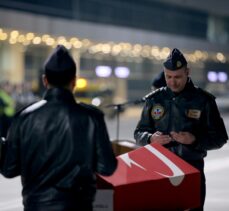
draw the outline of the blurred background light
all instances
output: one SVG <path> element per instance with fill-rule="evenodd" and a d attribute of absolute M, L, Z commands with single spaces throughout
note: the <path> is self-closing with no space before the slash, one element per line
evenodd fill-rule
<path fill-rule="evenodd" d="M 87 80 L 83 78 L 79 78 L 78 80 L 77 78 L 76 87 L 80 89 L 87 87 L 85 86 L 87 86 Z"/>
<path fill-rule="evenodd" d="M 116 67 L 115 70 L 115 75 L 120 78 L 127 78 L 129 76 L 130 72 L 129 68 L 127 67 Z"/>
<path fill-rule="evenodd" d="M 226 72 L 222 71 L 218 72 L 214 71 L 209 71 L 207 75 L 208 80 L 211 82 L 219 82 L 224 83 L 228 81 L 228 74 Z"/>
<path fill-rule="evenodd" d="M 219 72 L 218 75 L 218 80 L 221 82 L 226 82 L 228 80 L 228 76 L 226 72 Z"/>
<path fill-rule="evenodd" d="M 93 98 L 91 103 L 96 106 L 100 106 L 101 104 L 101 99 L 98 97 L 94 98 Z"/>
<path fill-rule="evenodd" d="M 109 66 L 97 66 L 95 70 L 97 76 L 100 77 L 109 77 L 111 75 L 112 71 L 111 67 Z"/>
<path fill-rule="evenodd" d="M 216 82 L 218 77 L 217 78 L 217 73 L 214 71 L 209 71 L 207 75 L 208 80 L 211 82 Z"/>

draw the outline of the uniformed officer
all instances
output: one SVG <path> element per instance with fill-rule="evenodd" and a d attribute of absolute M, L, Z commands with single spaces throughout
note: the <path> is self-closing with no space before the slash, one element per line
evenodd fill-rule
<path fill-rule="evenodd" d="M 175 48 L 171 52 L 164 63 L 164 73 L 167 86 L 154 91 L 147 96 L 140 120 L 137 125 L 134 134 L 137 144 L 144 145 L 151 143 L 158 143 L 164 146 L 201 171 L 201 207 L 192 210 L 203 210 L 205 195 L 205 191 L 204 158 L 207 154 L 207 150 L 217 149 L 223 146 L 226 142 L 228 137 L 223 120 L 220 115 L 215 101 L 215 97 L 209 93 L 195 86 L 194 85 L 189 75 L 190 71 L 188 67 L 187 62 L 184 56 L 179 50 Z"/>
<path fill-rule="evenodd" d="M 10 178 L 21 175 L 23 188 L 22 192 L 24 208 L 25 211 L 49 211 L 53 210 L 58 211 L 92 211 L 92 203 L 94 199 L 96 188 L 96 172 L 105 175 L 111 175 L 115 170 L 117 165 L 117 161 L 113 152 L 104 120 L 104 114 L 96 108 L 76 103 L 72 91 L 75 86 L 76 74 L 76 65 L 72 57 L 64 46 L 59 45 L 52 53 L 45 63 L 44 68 L 43 82 L 47 90 L 42 100 L 24 109 L 17 114 L 10 128 L 6 141 L 2 141 L 2 154 L 0 162 L 0 171 L 5 177 Z"/>

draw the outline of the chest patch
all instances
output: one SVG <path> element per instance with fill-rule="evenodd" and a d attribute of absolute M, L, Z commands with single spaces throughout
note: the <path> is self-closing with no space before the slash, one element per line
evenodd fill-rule
<path fill-rule="evenodd" d="M 164 109 L 160 104 L 156 104 L 155 107 L 154 105 L 151 111 L 151 115 L 153 119 L 157 120 L 161 118 L 164 114 Z"/>
<path fill-rule="evenodd" d="M 187 116 L 190 118 L 199 119 L 201 114 L 201 111 L 196 109 L 189 109 L 187 113 Z"/>

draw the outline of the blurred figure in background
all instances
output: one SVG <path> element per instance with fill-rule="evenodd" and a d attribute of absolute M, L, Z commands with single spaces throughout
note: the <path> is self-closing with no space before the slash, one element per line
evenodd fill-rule
<path fill-rule="evenodd" d="M 14 87 L 11 95 L 15 102 L 16 111 L 20 111 L 20 110 L 29 105 L 36 102 L 40 99 L 37 95 L 35 95 L 32 89 L 31 83 L 27 82 L 22 83 L 24 84 L 20 84 L 14 85 Z"/>
<path fill-rule="evenodd" d="M 151 90 L 153 90 L 166 86 L 166 82 L 165 78 L 164 71 L 160 72 L 155 78 L 153 78 L 151 86 Z"/>
<path fill-rule="evenodd" d="M 228 137 L 223 120 L 220 115 L 215 101 L 215 97 L 209 93 L 195 86 L 189 76 L 190 69 L 188 68 L 186 59 L 178 49 L 173 49 L 172 51 L 164 63 L 164 73 L 167 86 L 157 90 L 148 95 L 143 109 L 141 118 L 134 132 L 134 136 L 138 145 L 145 145 L 151 143 L 158 143 L 164 146 L 198 169 L 201 174 L 201 185 L 200 189 L 201 197 L 201 207 L 191 210 L 202 211 L 204 206 L 206 186 L 205 185 L 204 162 L 204 158 L 207 154 L 207 150 L 218 149 L 222 147 L 227 141 Z"/>
<path fill-rule="evenodd" d="M 4 111 L 6 105 L 5 105 L 4 101 L 0 98 L 0 137 L 5 137 L 7 132 L 8 124 L 6 124 L 6 117 Z"/>
<path fill-rule="evenodd" d="M 43 81 L 47 90 L 44 96 L 44 99 L 24 109 L 17 114 L 8 133 L 6 141 L 2 141 L 2 148 L 1 173 L 6 177 L 10 178 L 21 175 L 23 189 L 22 192 L 24 208 L 25 211 L 73 211 L 77 210 L 84 211 L 92 211 L 92 205 L 96 190 L 96 172 L 103 175 L 111 175 L 115 170 L 117 165 L 117 161 L 114 155 L 104 120 L 104 117 L 102 112 L 91 106 L 76 103 L 72 92 L 75 85 L 76 75 L 76 66 L 73 59 L 64 46 L 58 46 L 47 60 L 44 67 L 45 73 L 43 76 Z"/>
<path fill-rule="evenodd" d="M 12 121 L 13 117 L 15 113 L 15 104 L 13 99 L 8 92 L 10 92 L 10 90 L 8 88 L 8 83 L 3 83 L 2 85 L 1 83 L 0 94 L 0 136 L 2 137 L 6 137 L 7 132 L 10 125 Z"/>

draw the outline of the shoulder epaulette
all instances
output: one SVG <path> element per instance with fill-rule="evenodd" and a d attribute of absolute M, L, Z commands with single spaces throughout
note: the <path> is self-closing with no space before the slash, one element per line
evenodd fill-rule
<path fill-rule="evenodd" d="M 163 87 L 159 88 L 155 90 L 154 90 L 145 96 L 144 99 L 147 100 L 152 98 L 156 95 L 160 93 L 166 89 L 166 87 Z"/>
<path fill-rule="evenodd" d="M 22 110 L 18 111 L 18 115 L 21 114 L 23 115 L 24 114 L 32 112 L 43 106 L 43 105 L 47 103 L 47 101 L 45 100 L 41 100 L 37 102 L 31 104 L 26 107 L 25 106 Z"/>

